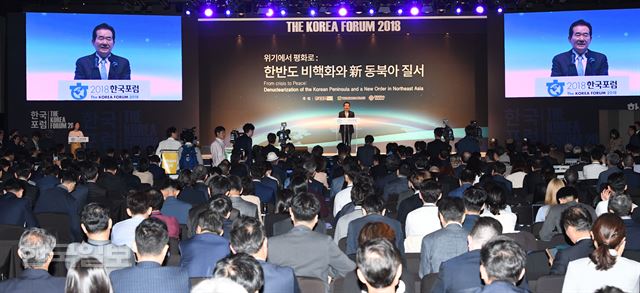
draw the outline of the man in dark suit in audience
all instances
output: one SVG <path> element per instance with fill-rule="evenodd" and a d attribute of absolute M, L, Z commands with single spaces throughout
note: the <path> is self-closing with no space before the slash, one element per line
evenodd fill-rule
<path fill-rule="evenodd" d="M 634 172 L 634 159 L 631 154 L 627 154 L 623 160 L 623 164 L 624 168 L 622 171 L 624 175 L 627 185 L 627 189 L 631 192 L 636 192 L 640 191 L 640 173 Z"/>
<path fill-rule="evenodd" d="M 41 195 L 44 190 L 52 188 L 61 183 L 58 177 L 60 170 L 57 165 L 52 165 L 45 168 L 44 172 L 44 176 L 36 181 L 36 185 L 39 189 Z M 33 204 L 35 205 L 35 201 Z"/>
<path fill-rule="evenodd" d="M 562 250 L 558 251 L 553 259 L 553 262 L 550 270 L 550 274 L 555 275 L 565 275 L 569 262 L 578 259 L 587 257 L 593 252 L 594 248 L 590 233 L 593 221 L 590 214 L 585 208 L 578 206 L 567 208 L 562 214 L 562 223 L 565 233 L 574 245 Z"/>
<path fill-rule="evenodd" d="M 86 181 L 83 185 L 85 185 L 88 189 L 88 202 L 97 202 L 103 204 L 110 207 L 111 205 L 107 198 L 107 191 L 102 187 L 96 183 L 99 176 L 99 171 L 97 166 L 93 164 L 81 168 Z"/>
<path fill-rule="evenodd" d="M 404 234 L 400 222 L 389 217 L 384 216 L 385 211 L 384 206 L 384 201 L 378 195 L 372 195 L 365 198 L 362 205 L 362 209 L 365 216 L 354 220 L 350 223 L 349 223 L 347 235 L 347 246 L 346 251 L 347 255 L 356 253 L 358 245 L 358 238 L 361 230 L 367 223 L 376 222 L 381 222 L 390 226 L 395 232 L 396 245 L 401 253 L 404 254 Z"/>
<path fill-rule="evenodd" d="M 541 185 L 545 185 L 546 186 L 544 178 L 542 174 L 542 163 L 540 159 L 533 160 L 531 167 L 531 172 L 524 176 L 523 184 L 523 188 L 525 193 L 532 196 L 535 192 L 537 187 Z"/>
<path fill-rule="evenodd" d="M 32 212 L 30 201 L 23 198 L 24 192 L 23 186 L 25 182 L 15 179 L 10 179 L 2 183 L 4 184 L 5 194 L 0 195 L 0 224 L 17 226 L 22 227 L 37 227 L 38 225 L 37 221 Z"/>
<path fill-rule="evenodd" d="M 258 219 L 242 216 L 235 221 L 232 229 L 230 238 L 231 244 L 231 250 L 235 253 L 245 253 L 250 255 L 256 259 L 262 268 L 264 276 L 264 286 L 261 293 L 296 293 L 300 292 L 296 278 L 292 268 L 270 263 L 266 261 L 268 256 L 268 244 L 264 228 Z"/>
<path fill-rule="evenodd" d="M 633 203 L 630 197 L 626 194 L 622 193 L 613 195 L 609 198 L 608 207 L 608 211 L 620 217 L 623 221 L 625 226 L 626 234 L 626 241 L 625 250 L 633 250 L 637 251 L 640 250 L 640 223 L 638 223 L 631 218 L 631 214 Z"/>
<path fill-rule="evenodd" d="M 269 181 L 270 184 L 263 183 L 262 180 L 265 174 L 265 167 L 260 163 L 256 163 L 251 166 L 250 170 L 250 174 L 252 181 L 254 187 L 255 195 L 260 198 L 260 202 L 264 205 L 265 204 L 275 204 L 275 200 L 277 188 L 277 182 L 274 187 Z"/>
<path fill-rule="evenodd" d="M 365 144 L 357 148 L 357 158 L 360 163 L 363 167 L 370 168 L 373 163 L 373 158 L 376 153 L 376 148 L 373 146 L 374 138 L 372 135 L 366 135 L 364 139 Z"/>
<path fill-rule="evenodd" d="M 206 182 L 209 177 L 208 168 L 203 165 L 199 165 L 195 167 L 194 168 L 192 174 L 193 178 L 195 181 L 194 185 L 194 189 L 200 191 L 204 194 L 206 199 L 205 202 L 208 201 L 209 197 L 208 187 L 205 182 Z"/>
<path fill-rule="evenodd" d="M 560 204 L 551 207 L 548 212 L 543 225 L 540 231 L 540 239 L 544 241 L 550 241 L 552 237 L 562 233 L 561 218 L 562 212 L 568 208 L 574 206 L 580 206 L 585 208 L 590 214 L 593 220 L 597 218 L 595 211 L 592 207 L 577 201 L 578 197 L 576 188 L 570 187 L 564 187 L 557 191 L 556 198 Z"/>
<path fill-rule="evenodd" d="M 225 257 L 230 253 L 229 246 L 229 241 L 222 237 L 223 231 L 222 227 L 223 223 L 223 218 L 211 210 L 207 210 L 199 215 L 198 222 L 196 229 L 196 235 L 189 239 L 180 242 L 180 248 L 181 256 L 180 263 L 181 267 L 187 270 L 190 278 L 197 277 L 212 277 L 216 262 Z"/>
<path fill-rule="evenodd" d="M 22 260 L 25 270 L 21 272 L 19 276 L 15 278 L 9 279 L 0 283 L 0 292 L 65 292 L 65 278 L 51 276 L 48 271 L 49 266 L 54 256 L 53 250 L 56 245 L 56 238 L 45 230 L 38 228 L 30 228 L 22 234 L 18 246 L 18 255 Z"/>
<path fill-rule="evenodd" d="M 269 238 L 268 251 L 268 258 L 270 263 L 293 268 L 297 277 L 312 277 L 325 281 L 325 287 L 328 291 L 328 279 L 329 275 L 335 278 L 343 277 L 349 272 L 355 269 L 355 265 L 338 247 L 329 236 L 312 231 L 318 220 L 318 215 L 320 208 L 320 203 L 314 195 L 307 193 L 300 193 L 292 199 L 290 211 L 291 217 L 295 227 L 286 234 Z"/>
<path fill-rule="evenodd" d="M 104 172 L 100 174 L 100 175 L 96 183 L 107 191 L 107 197 L 112 201 L 124 201 L 125 198 L 128 191 L 127 185 L 124 179 L 120 176 L 118 176 L 118 166 L 116 161 L 112 158 L 108 158 L 101 161 L 101 163 L 104 167 Z"/>
<path fill-rule="evenodd" d="M 482 246 L 480 253 L 481 258 L 480 265 L 480 274 L 485 284 L 485 287 L 475 292 L 482 293 L 511 293 L 525 293 L 530 291 L 526 289 L 515 286 L 525 276 L 526 256 L 526 252 L 512 239 L 506 236 L 497 236 Z"/>
<path fill-rule="evenodd" d="M 157 292 L 159 293 L 188 292 L 190 288 L 189 277 L 187 271 L 179 267 L 169 266 L 162 266 L 169 247 L 168 244 L 169 239 L 166 225 L 161 220 L 153 218 L 148 218 L 139 224 L 135 232 L 135 251 L 138 262 L 136 266 L 119 270 L 113 271 L 110 275 L 113 291 L 118 293 Z"/>
<path fill-rule="evenodd" d="M 16 170 L 14 174 L 17 179 L 21 181 L 24 189 L 23 198 L 30 201 L 30 206 L 32 210 L 34 207 L 40 192 L 39 188 L 32 182 L 30 180 L 32 173 L 32 166 L 28 164 L 23 164 L 16 166 L 15 170 Z"/>
<path fill-rule="evenodd" d="M 504 194 L 508 196 L 509 197 L 511 197 L 513 193 L 513 189 L 511 181 L 507 180 L 504 176 L 506 172 L 506 167 L 504 163 L 500 162 L 496 162 L 493 164 L 491 180 L 499 184 L 501 187 L 505 192 Z"/>
<path fill-rule="evenodd" d="M 598 190 L 603 184 L 606 184 L 608 179 L 611 174 L 617 173 L 622 171 L 618 166 L 621 160 L 620 156 L 616 153 L 615 152 L 611 152 L 606 155 L 606 160 L 607 168 L 606 170 L 601 172 L 598 176 L 597 186 Z"/>
<path fill-rule="evenodd" d="M 409 190 L 408 176 L 412 175 L 411 174 L 411 167 L 406 163 L 402 163 L 399 168 L 396 174 L 396 178 L 389 181 L 385 186 L 383 190 L 383 199 L 386 201 L 392 200 L 396 201 L 401 193 L 403 193 Z"/>
<path fill-rule="evenodd" d="M 64 170 L 60 172 L 61 184 L 53 188 L 44 191 L 40 196 L 35 206 L 34 211 L 35 214 L 42 213 L 63 213 L 68 215 L 69 217 L 70 230 L 73 241 L 78 242 L 82 240 L 82 235 L 80 229 L 79 207 L 77 201 L 73 197 L 71 193 L 75 188 L 78 180 L 78 176 L 76 172 L 71 170 Z"/>

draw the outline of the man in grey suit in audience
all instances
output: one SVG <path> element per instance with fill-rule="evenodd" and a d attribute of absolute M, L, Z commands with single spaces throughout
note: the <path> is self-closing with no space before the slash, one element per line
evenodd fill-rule
<path fill-rule="evenodd" d="M 441 264 L 443 262 L 467 252 L 468 245 L 467 240 L 468 233 L 462 226 L 464 219 L 464 202 L 459 198 L 444 197 L 438 202 L 438 215 L 443 228 L 427 235 L 422 239 L 419 274 L 420 278 L 428 274 L 438 272 Z"/>
<path fill-rule="evenodd" d="M 318 213 L 320 209 L 320 203 L 312 193 L 300 193 L 292 199 L 290 214 L 295 227 L 286 234 L 270 238 L 268 248 L 268 262 L 279 265 L 292 267 L 297 277 L 310 277 L 317 278 L 325 282 L 325 291 L 328 292 L 328 277 L 342 277 L 356 268 L 355 263 L 348 258 L 338 247 L 329 236 L 312 231 L 318 220 Z"/>
<path fill-rule="evenodd" d="M 259 214 L 258 208 L 256 205 L 241 198 L 241 196 L 243 189 L 241 179 L 237 176 L 233 175 L 228 177 L 230 185 L 229 184 L 230 189 L 227 195 L 231 200 L 233 208 L 238 210 L 241 215 L 258 218 Z"/>

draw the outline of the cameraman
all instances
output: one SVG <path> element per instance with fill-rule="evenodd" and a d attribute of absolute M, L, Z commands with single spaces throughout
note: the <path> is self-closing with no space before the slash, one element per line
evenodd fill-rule
<path fill-rule="evenodd" d="M 195 135 L 195 126 L 194 128 L 188 129 L 183 130 L 180 137 L 184 144 L 178 149 L 179 167 L 180 170 L 187 169 L 192 170 L 195 166 L 203 164 L 202 156 L 199 148 L 197 144 L 197 139 Z"/>
<path fill-rule="evenodd" d="M 472 154 L 480 151 L 479 141 L 477 137 L 478 131 L 477 132 L 478 127 L 471 124 L 465 127 L 465 137 L 463 138 L 455 144 L 457 154 L 461 154 L 465 152 L 468 152 Z"/>
<path fill-rule="evenodd" d="M 253 157 L 252 152 L 253 143 L 252 142 L 252 137 L 254 133 L 255 127 L 252 123 L 246 123 L 243 127 L 244 133 L 238 137 L 236 139 L 233 147 L 232 154 L 240 154 L 245 153 L 240 156 L 246 158 L 246 165 L 249 166 L 251 165 Z"/>

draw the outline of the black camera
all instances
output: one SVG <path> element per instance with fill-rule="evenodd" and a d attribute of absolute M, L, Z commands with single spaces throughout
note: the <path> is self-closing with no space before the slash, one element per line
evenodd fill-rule
<path fill-rule="evenodd" d="M 448 119 L 443 119 L 444 129 L 443 129 L 444 131 L 443 136 L 445 140 L 445 142 L 449 143 L 449 142 L 454 140 L 455 139 L 454 135 L 453 130 L 449 125 L 448 123 Z"/>
<path fill-rule="evenodd" d="M 290 141 L 290 129 L 286 129 L 287 125 L 286 121 L 281 123 L 281 128 L 276 134 L 278 138 L 279 144 L 280 144 L 282 149 L 284 149 L 284 147 L 286 144 L 289 139 Z"/>

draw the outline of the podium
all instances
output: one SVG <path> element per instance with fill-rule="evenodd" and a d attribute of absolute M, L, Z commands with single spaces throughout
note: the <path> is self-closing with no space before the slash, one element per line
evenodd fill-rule
<path fill-rule="evenodd" d="M 357 139 L 358 135 L 357 136 L 358 130 L 358 125 L 360 122 L 360 118 L 337 118 L 336 121 L 338 125 L 338 126 L 347 125 L 352 125 L 354 128 L 354 134 L 351 138 L 351 141 L 354 141 L 354 139 Z M 339 127 L 337 132 L 336 135 L 336 140 L 338 140 L 339 131 Z M 357 144 L 352 143 L 351 146 L 356 146 Z M 353 147 L 352 150 L 356 150 Z"/>
<path fill-rule="evenodd" d="M 178 165 L 179 161 L 178 154 L 178 150 L 160 150 L 161 166 L 164 169 L 166 174 L 171 176 L 172 175 L 176 175 L 178 171 Z"/>
<path fill-rule="evenodd" d="M 69 144 L 74 143 L 88 143 L 89 141 L 89 137 L 84 137 L 84 136 L 82 137 L 68 137 L 68 142 Z"/>

